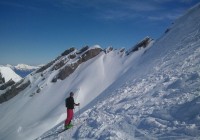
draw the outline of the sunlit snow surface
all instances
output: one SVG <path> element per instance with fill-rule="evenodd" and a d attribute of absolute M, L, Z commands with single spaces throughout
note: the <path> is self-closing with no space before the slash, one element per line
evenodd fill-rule
<path fill-rule="evenodd" d="M 131 68 L 125 73 L 121 79 L 117 81 L 101 94 L 105 95 L 91 108 L 85 111 L 74 119 L 74 123 L 87 119 L 83 124 L 55 137 L 49 138 L 50 139 L 65 139 L 69 137 L 75 139 L 110 139 L 114 140 L 151 139 L 200 139 L 200 15 L 200 5 L 191 10 L 184 16 L 177 20 L 168 33 L 155 43 L 153 47 L 145 53 L 138 62 L 133 64 Z"/>
<path fill-rule="evenodd" d="M 11 68 L 3 66 L 0 65 L 0 73 L 3 75 L 1 76 L 5 78 L 5 82 L 7 82 L 12 79 L 13 81 L 17 82 L 21 80 L 22 78 L 14 72 Z"/>
<path fill-rule="evenodd" d="M 71 129 L 60 134 L 46 138 L 46 140 L 55 140 L 78 139 L 90 140 L 97 139 L 107 140 L 160 139 L 200 139 L 200 41 L 200 6 L 197 5 L 173 24 L 169 31 L 158 40 L 154 44 L 149 50 L 142 49 L 127 56 L 117 50 L 111 52 L 107 54 L 103 53 L 81 65 L 75 72 L 63 81 L 60 80 L 55 83 L 51 83 L 52 79 L 59 71 L 50 71 L 51 67 L 44 72 L 43 78 L 40 73 L 27 77 L 32 83 L 30 87 L 11 100 L 0 105 L 0 139 L 11 140 L 31 140 L 36 138 L 41 139 L 49 134 L 55 133 L 58 130 L 63 128 L 63 124 L 66 117 L 64 101 L 71 91 L 76 91 L 75 97 L 75 101 L 81 103 L 80 109 L 76 108 L 76 113 L 73 122 L 76 125 Z M 38 88 L 42 89 L 40 93 L 35 92 Z"/>

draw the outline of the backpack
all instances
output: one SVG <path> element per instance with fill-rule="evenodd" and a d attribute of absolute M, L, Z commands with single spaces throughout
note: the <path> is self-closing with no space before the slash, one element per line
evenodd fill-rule
<path fill-rule="evenodd" d="M 65 105 L 68 109 L 69 105 L 69 98 L 66 98 L 65 101 Z"/>

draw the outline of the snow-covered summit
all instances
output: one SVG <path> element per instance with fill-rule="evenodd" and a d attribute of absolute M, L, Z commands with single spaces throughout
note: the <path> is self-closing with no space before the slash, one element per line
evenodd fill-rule
<path fill-rule="evenodd" d="M 13 71 L 21 77 L 24 78 L 25 77 L 35 70 L 38 69 L 44 65 L 35 66 L 31 66 L 26 64 L 19 64 L 15 66 L 13 66 L 9 64 L 7 64 L 6 67 L 10 67 Z"/>
<path fill-rule="evenodd" d="M 29 70 L 38 69 L 40 67 L 38 66 L 32 66 L 25 64 L 19 64 L 13 67 L 16 69 L 21 70 Z"/>
<path fill-rule="evenodd" d="M 21 80 L 21 77 L 14 72 L 10 67 L 0 66 L 0 73 L 3 75 L 1 76 L 5 78 L 5 82 L 7 82 L 12 79 L 13 81 L 17 82 Z"/>
<path fill-rule="evenodd" d="M 32 71 L 37 69 L 41 67 L 42 66 L 44 65 L 34 66 L 33 66 L 25 64 L 18 64 L 15 66 L 8 64 L 7 63 L 6 67 L 9 67 L 14 70 L 28 71 Z"/>

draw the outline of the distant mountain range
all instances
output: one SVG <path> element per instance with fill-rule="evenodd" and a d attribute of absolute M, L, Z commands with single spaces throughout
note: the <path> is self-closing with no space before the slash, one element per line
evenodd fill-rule
<path fill-rule="evenodd" d="M 1 76 L 0 80 L 1 78 L 2 80 L 1 79 L 2 83 L 5 83 L 12 79 L 14 82 L 17 82 L 21 80 L 22 79 L 19 75 L 14 72 L 12 68 L 4 66 L 0 66 L 0 78 Z"/>
<path fill-rule="evenodd" d="M 6 64 L 6 67 L 10 67 L 13 71 L 21 77 L 23 78 L 27 76 L 29 74 L 35 70 L 41 67 L 43 65 L 36 66 L 32 66 L 25 64 L 19 64 L 15 66 L 13 66 L 8 64 L 7 66 Z"/>

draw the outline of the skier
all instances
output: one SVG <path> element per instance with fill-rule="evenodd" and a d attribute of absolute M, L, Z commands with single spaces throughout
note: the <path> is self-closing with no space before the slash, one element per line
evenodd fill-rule
<path fill-rule="evenodd" d="M 71 121 L 73 117 L 74 111 L 73 113 L 74 105 L 77 106 L 81 105 L 79 104 L 81 103 L 76 104 L 74 101 L 74 97 L 73 99 L 74 93 L 72 92 L 70 92 L 70 96 L 67 98 L 66 98 L 65 102 L 67 109 L 67 119 L 65 121 L 65 129 L 68 129 L 74 126 L 71 124 Z"/>

